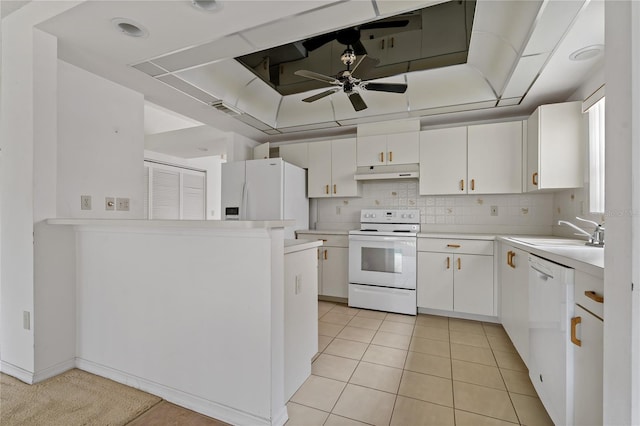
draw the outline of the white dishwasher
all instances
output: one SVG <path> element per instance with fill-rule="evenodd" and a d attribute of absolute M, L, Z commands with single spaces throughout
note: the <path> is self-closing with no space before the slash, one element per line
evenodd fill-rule
<path fill-rule="evenodd" d="M 534 255 L 529 255 L 529 376 L 545 408 L 556 425 L 573 425 L 573 348 L 570 343 L 571 319 L 574 313 L 574 270 Z"/>

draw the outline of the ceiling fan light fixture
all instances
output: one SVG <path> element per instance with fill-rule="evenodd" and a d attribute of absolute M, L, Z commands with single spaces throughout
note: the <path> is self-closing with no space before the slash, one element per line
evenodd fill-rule
<path fill-rule="evenodd" d="M 132 37 L 141 38 L 146 38 L 149 34 L 148 30 L 141 25 L 129 19 L 125 18 L 115 18 L 110 22 L 116 27 L 118 31 L 124 34 Z"/>
<path fill-rule="evenodd" d="M 349 48 L 347 48 L 342 54 L 340 58 L 342 62 L 345 66 L 349 66 L 356 62 L 356 56 L 353 50 Z"/>

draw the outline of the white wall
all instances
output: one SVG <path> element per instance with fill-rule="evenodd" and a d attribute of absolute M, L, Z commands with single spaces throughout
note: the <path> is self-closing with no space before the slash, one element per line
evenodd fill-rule
<path fill-rule="evenodd" d="M 82 226 L 77 231 L 77 354 L 79 367 L 153 393 L 171 401 L 233 424 L 268 424 L 284 412 L 284 249 L 282 229 L 220 229 L 171 226 L 148 226 L 144 224 L 140 226 Z M 68 231 L 72 236 L 75 229 L 60 225 Z"/>
<path fill-rule="evenodd" d="M 438 196 L 418 196 L 418 180 L 391 181 L 363 182 L 362 198 L 322 198 L 312 202 L 311 218 L 316 218 L 317 229 L 353 229 L 359 227 L 361 208 L 418 208 L 421 212 L 422 231 L 445 232 L 491 232 L 502 233 L 551 234 L 553 194 L 474 195 Z M 498 216 L 490 216 L 490 209 L 492 205 L 498 206 Z"/>
<path fill-rule="evenodd" d="M 212 156 L 196 158 L 189 158 L 187 159 L 168 155 L 156 152 L 145 150 L 144 155 L 145 159 L 161 162 L 168 164 L 186 167 L 190 167 L 206 171 L 206 219 L 211 220 L 219 220 L 221 217 L 221 167 L 222 161 L 220 156 Z"/>
<path fill-rule="evenodd" d="M 255 141 L 244 136 L 238 134 L 234 134 L 233 138 L 229 140 L 228 144 L 227 152 L 227 156 L 226 160 L 229 162 L 238 161 L 248 160 L 253 159 L 253 148 L 260 144 Z"/>
<path fill-rule="evenodd" d="M 3 159 L 0 178 L 1 200 L 0 225 L 2 229 L 2 238 L 0 304 L 1 347 L 2 371 L 8 371 L 26 381 L 32 380 L 35 368 L 34 333 L 33 325 L 37 323 L 37 314 L 34 309 L 34 222 L 55 211 L 51 192 L 55 192 L 55 158 L 53 154 L 56 143 L 55 120 L 56 115 L 55 80 L 57 62 L 53 60 L 57 55 L 55 40 L 32 27 L 37 24 L 74 6 L 73 2 L 30 2 L 2 20 L 2 95 L 0 101 L 1 116 L 0 143 Z M 23 328 L 23 311 L 31 314 L 32 324 L 30 331 Z"/>
<path fill-rule="evenodd" d="M 605 3 L 605 36 L 608 47 L 605 52 L 606 99 L 605 128 L 606 208 L 605 292 L 606 300 L 604 310 L 604 425 L 632 425 L 631 406 L 638 403 L 631 400 L 632 363 L 638 363 L 638 354 L 632 360 L 632 293 L 631 289 L 633 264 L 638 258 L 638 253 L 632 251 L 632 238 L 638 239 L 638 229 L 634 229 L 632 219 L 632 179 L 635 185 L 639 180 L 633 173 L 632 153 L 638 148 L 638 140 L 632 140 L 633 131 L 637 135 L 639 123 L 634 118 L 632 107 L 632 89 L 639 78 L 637 72 L 632 73 L 632 60 L 638 59 L 638 46 L 632 44 L 632 29 L 640 24 L 633 21 L 632 2 L 624 1 L 614 1 Z"/>
<path fill-rule="evenodd" d="M 58 81 L 58 165 L 57 217 L 80 218 L 100 218 L 123 219 L 143 218 L 144 200 L 144 170 L 143 166 L 144 136 L 144 99 L 143 95 L 59 60 Z M 130 211 L 105 211 L 105 197 L 130 197 Z M 92 210 L 80 210 L 80 195 L 90 195 L 92 199 Z"/>

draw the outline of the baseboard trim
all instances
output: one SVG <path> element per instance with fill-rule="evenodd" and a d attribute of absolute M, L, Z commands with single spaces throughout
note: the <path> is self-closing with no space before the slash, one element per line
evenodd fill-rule
<path fill-rule="evenodd" d="M 34 383 L 34 373 L 30 372 L 5 361 L 0 361 L 0 371 L 21 381 L 30 385 Z"/>
<path fill-rule="evenodd" d="M 75 358 L 73 358 L 68 360 L 34 373 L 33 379 L 33 383 L 37 383 L 58 375 L 75 368 Z"/>
<path fill-rule="evenodd" d="M 272 422 L 272 426 L 283 426 L 288 420 L 288 413 L 287 408 L 285 405 L 278 415 L 273 418 Z"/>
<path fill-rule="evenodd" d="M 77 368 L 152 394 L 183 407 L 187 408 L 230 424 L 253 426 L 282 426 L 288 417 L 286 407 L 272 421 L 208 400 L 201 398 L 191 394 L 156 383 L 134 375 L 80 358 L 75 358 L 75 364 Z"/>
<path fill-rule="evenodd" d="M 496 323 L 500 324 L 500 319 L 496 316 L 491 316 L 475 314 L 471 314 L 449 311 L 432 309 L 428 308 L 422 308 L 418 307 L 418 313 L 425 314 L 455 318 L 472 320 L 486 322 Z"/>

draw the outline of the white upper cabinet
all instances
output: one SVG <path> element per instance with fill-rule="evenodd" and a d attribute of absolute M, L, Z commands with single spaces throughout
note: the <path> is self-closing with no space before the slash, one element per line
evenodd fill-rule
<path fill-rule="evenodd" d="M 522 191 L 522 121 L 510 122 L 421 131 L 420 136 L 420 195 L 459 194 L 485 194 L 518 193 Z"/>
<path fill-rule="evenodd" d="M 404 132 L 391 134 L 377 135 L 358 136 L 357 141 L 357 166 L 372 166 L 402 164 L 416 164 L 419 160 L 419 132 Z"/>
<path fill-rule="evenodd" d="M 422 195 L 457 194 L 466 194 L 467 164 L 467 127 L 455 127 L 443 129 L 420 131 L 420 145 L 419 149 L 420 169 L 419 192 Z"/>
<path fill-rule="evenodd" d="M 573 102 L 543 105 L 539 106 L 527 121 L 526 153 L 527 175 L 526 191 L 549 190 L 582 187 L 584 179 L 584 172 L 586 136 L 585 126 L 581 110 L 581 102 Z"/>
<path fill-rule="evenodd" d="M 309 143 L 308 150 L 309 159 L 308 178 L 308 198 L 330 197 L 331 175 L 331 140 L 318 142 Z"/>
<path fill-rule="evenodd" d="M 356 169 L 356 138 L 346 138 L 333 140 L 308 143 L 308 198 L 359 196 L 360 184 L 353 179 Z"/>
<path fill-rule="evenodd" d="M 468 126 L 468 193 L 492 194 L 503 193 L 520 193 L 522 189 L 522 150 L 523 128 L 521 121 L 497 123 Z"/>

